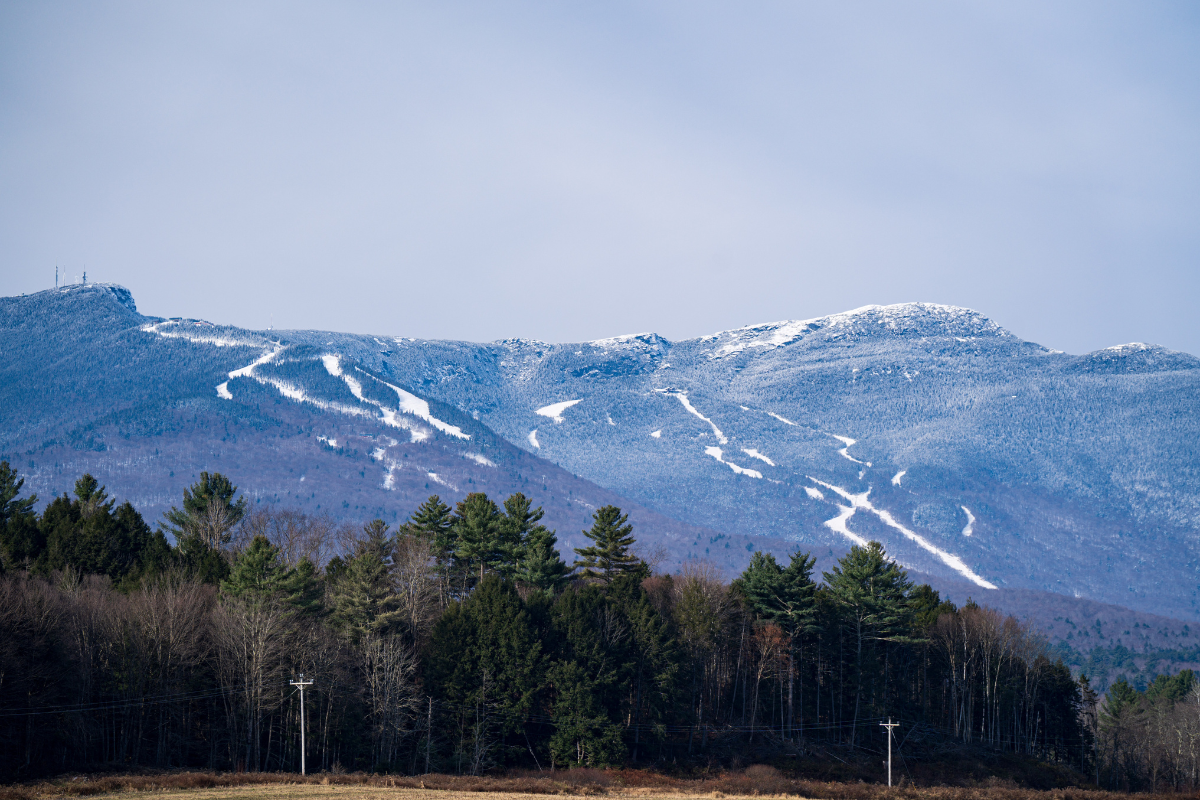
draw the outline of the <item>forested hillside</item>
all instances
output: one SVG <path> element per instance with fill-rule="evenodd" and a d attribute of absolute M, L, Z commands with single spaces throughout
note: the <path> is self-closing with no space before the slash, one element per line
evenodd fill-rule
<path fill-rule="evenodd" d="M 300 719 L 294 680 L 309 679 L 305 722 L 309 769 L 418 773 L 431 770 L 476 774 L 498 767 L 733 764 L 769 758 L 801 758 L 834 764 L 877 752 L 881 718 L 899 720 L 911 755 L 921 742 L 952 741 L 1059 763 L 1113 785 L 1195 787 L 1194 751 L 1164 746 L 1173 735 L 1195 736 L 1197 695 L 1191 673 L 1156 681 L 1143 694 L 1120 680 L 1101 706 L 1085 677 L 1076 681 L 1039 633 L 974 602 L 959 608 L 910 578 L 875 541 L 852 549 L 822 574 L 800 548 L 782 560 L 760 552 L 732 583 L 702 560 L 662 573 L 636 555 L 636 531 L 614 505 L 599 508 L 567 562 L 539 507 L 521 492 L 500 499 L 473 492 L 452 507 L 432 495 L 397 527 L 377 519 L 360 527 L 323 525 L 298 512 L 254 507 L 224 475 L 205 473 L 153 527 L 131 504 L 117 505 L 90 474 L 38 514 L 17 473 L 4 463 L 0 476 L 0 770 L 8 778 L 106 765 L 260 770 L 297 769 Z"/>

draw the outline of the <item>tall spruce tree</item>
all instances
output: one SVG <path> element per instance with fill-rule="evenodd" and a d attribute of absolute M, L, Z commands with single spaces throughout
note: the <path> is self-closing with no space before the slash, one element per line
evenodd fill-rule
<path fill-rule="evenodd" d="M 0 461 L 0 570 L 30 566 L 44 547 L 44 541 L 39 534 L 36 513 L 33 509 L 37 501 L 37 494 L 24 498 L 19 497 L 25 482 L 10 465 L 8 461 Z"/>
<path fill-rule="evenodd" d="M 872 541 L 866 547 L 854 546 L 824 577 L 831 598 L 838 609 L 844 625 L 852 637 L 856 680 L 851 744 L 855 746 L 862 701 L 879 695 L 868 690 L 867 681 L 886 680 L 888 676 L 878 674 L 880 666 L 875 646 L 881 643 L 911 643 L 915 641 L 911 635 L 911 610 L 906 596 L 913 585 L 905 571 L 889 558 L 880 542 Z M 870 651 L 864 653 L 864 645 L 871 646 Z"/>
<path fill-rule="evenodd" d="M 481 580 L 486 572 L 496 572 L 498 566 L 511 558 L 511 548 L 506 538 L 505 519 L 494 502 L 483 493 L 471 493 L 462 501 L 457 504 L 454 521 L 454 534 L 456 541 L 456 559 L 463 567 L 464 581 Z M 470 585 L 464 585 L 461 591 L 466 591 Z"/>
<path fill-rule="evenodd" d="M 539 522 L 545 514 L 541 507 L 534 509 L 530 500 L 519 492 L 510 496 L 505 502 L 505 542 L 510 550 L 509 559 L 500 573 L 507 578 L 514 578 L 527 585 L 535 587 L 550 595 L 558 591 L 568 579 L 569 569 L 562 560 L 556 547 L 557 539 L 555 534 Z"/>
<path fill-rule="evenodd" d="M 598 580 L 608 583 L 620 574 L 638 569 L 640 561 L 630 550 L 635 541 L 627 515 L 623 515 L 617 506 L 607 505 L 594 512 L 594 524 L 590 530 L 583 531 L 584 535 L 596 544 L 588 547 L 574 549 L 579 557 L 574 566 L 580 577 Z"/>
<path fill-rule="evenodd" d="M 814 627 L 816 610 L 815 599 L 816 585 L 812 579 L 812 571 L 816 560 L 808 554 L 797 550 L 792 554 L 788 568 L 780 568 L 773 555 L 760 551 L 755 553 L 748 568 L 735 583 L 744 593 L 751 608 L 759 618 L 777 624 L 788 636 L 787 719 L 790 728 L 794 723 L 795 697 L 795 657 L 803 636 Z"/>
<path fill-rule="evenodd" d="M 65 494 L 52 501 L 45 510 L 39 523 L 40 537 L 45 547 L 36 557 L 35 570 L 43 573 L 68 568 L 87 574 L 108 575 L 119 588 L 132 588 L 144 575 L 153 574 L 163 567 L 168 558 L 168 548 L 164 537 L 153 534 L 138 512 L 127 502 L 118 507 L 92 475 L 86 474 L 75 483 L 75 500 Z"/>
<path fill-rule="evenodd" d="M 389 525 L 377 518 L 363 527 L 364 537 L 356 543 L 354 552 L 328 569 L 334 623 L 351 641 L 358 643 L 368 631 L 383 634 L 393 633 L 401 625 L 398 613 L 399 600 L 394 590 L 391 573 L 393 542 L 388 533 Z"/>

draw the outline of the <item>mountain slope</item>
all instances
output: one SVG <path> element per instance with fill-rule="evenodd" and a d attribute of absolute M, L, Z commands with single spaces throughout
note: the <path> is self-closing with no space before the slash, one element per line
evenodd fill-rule
<path fill-rule="evenodd" d="M 401 520 L 430 491 L 456 497 L 477 487 L 498 495 L 519 488 L 544 503 L 561 533 L 585 526 L 589 506 L 617 501 L 645 519 L 648 539 L 669 542 L 672 560 L 702 554 L 735 569 L 755 546 L 781 550 L 796 542 L 827 560 L 857 541 L 879 538 L 903 564 L 949 584 L 973 586 L 979 600 L 1005 589 L 1052 591 L 1176 617 L 1196 618 L 1200 536 L 1200 460 L 1195 450 L 1200 383 L 1200 358 L 1147 345 L 1127 345 L 1077 357 L 1025 342 L 974 311 L 926 304 L 865 308 L 820 319 L 755 326 L 677 343 L 648 333 L 569 345 L 513 340 L 481 344 L 299 331 L 252 332 L 195 321 L 142 317 L 121 288 L 90 285 L 0 301 L 0 327 L 7 343 L 0 368 L 0 451 L 14 456 L 40 492 L 65 489 L 85 462 L 126 488 L 135 502 L 157 510 L 175 501 L 193 473 L 219 463 L 261 498 L 316 507 L 359 520 L 367 512 Z"/>

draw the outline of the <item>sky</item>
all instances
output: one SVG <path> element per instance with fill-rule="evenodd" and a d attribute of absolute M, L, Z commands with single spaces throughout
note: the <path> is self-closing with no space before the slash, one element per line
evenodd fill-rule
<path fill-rule="evenodd" d="M 1186 2 L 1067 2 L 603 2 L 96 2 L 0 3 L 0 296 L 52 288 L 55 274 L 125 285 L 145 315 L 194 317 L 251 328 L 302 328 L 481 341 L 518 336 L 563 343 L 648 330 L 679 340 L 750 324 L 821 316 L 868 304 L 925 301 L 973 307 L 1023 338 L 1074 353 L 1140 340 L 1200 354 L 1200 5 Z"/>

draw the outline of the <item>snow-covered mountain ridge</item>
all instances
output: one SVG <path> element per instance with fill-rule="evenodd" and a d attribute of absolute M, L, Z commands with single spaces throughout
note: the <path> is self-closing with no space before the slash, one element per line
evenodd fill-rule
<path fill-rule="evenodd" d="M 278 447 L 265 431 L 291 426 L 289 458 L 319 461 L 339 452 L 345 475 L 327 489 L 309 482 L 284 498 L 331 507 L 334 487 L 360 508 L 385 508 L 402 518 L 427 485 L 454 497 L 486 480 L 525 481 L 544 463 L 637 506 L 687 543 L 685 551 L 736 567 L 756 543 L 794 542 L 827 560 L 856 542 L 879 538 L 906 567 L 986 593 L 1008 589 L 1051 591 L 1178 617 L 1196 618 L 1200 545 L 1200 456 L 1197 452 L 1200 358 L 1149 345 L 1122 345 L 1077 357 L 1024 341 L 974 310 L 923 303 L 866 307 L 821 318 L 756 325 L 674 343 L 652 332 L 560 345 L 516 338 L 484 344 L 310 331 L 253 332 L 191 320 L 142 317 L 109 286 L 0 300 L 0 324 L 6 332 L 5 374 L 25 377 L 29 392 L 6 380 L 0 391 L 0 451 L 32 460 L 85 452 L 97 463 L 114 460 L 128 441 L 165 443 L 183 429 L 193 451 L 217 432 L 265 448 Z M 599 499 L 559 493 L 571 524 Z M 196 451 L 188 463 L 214 468 Z"/>

